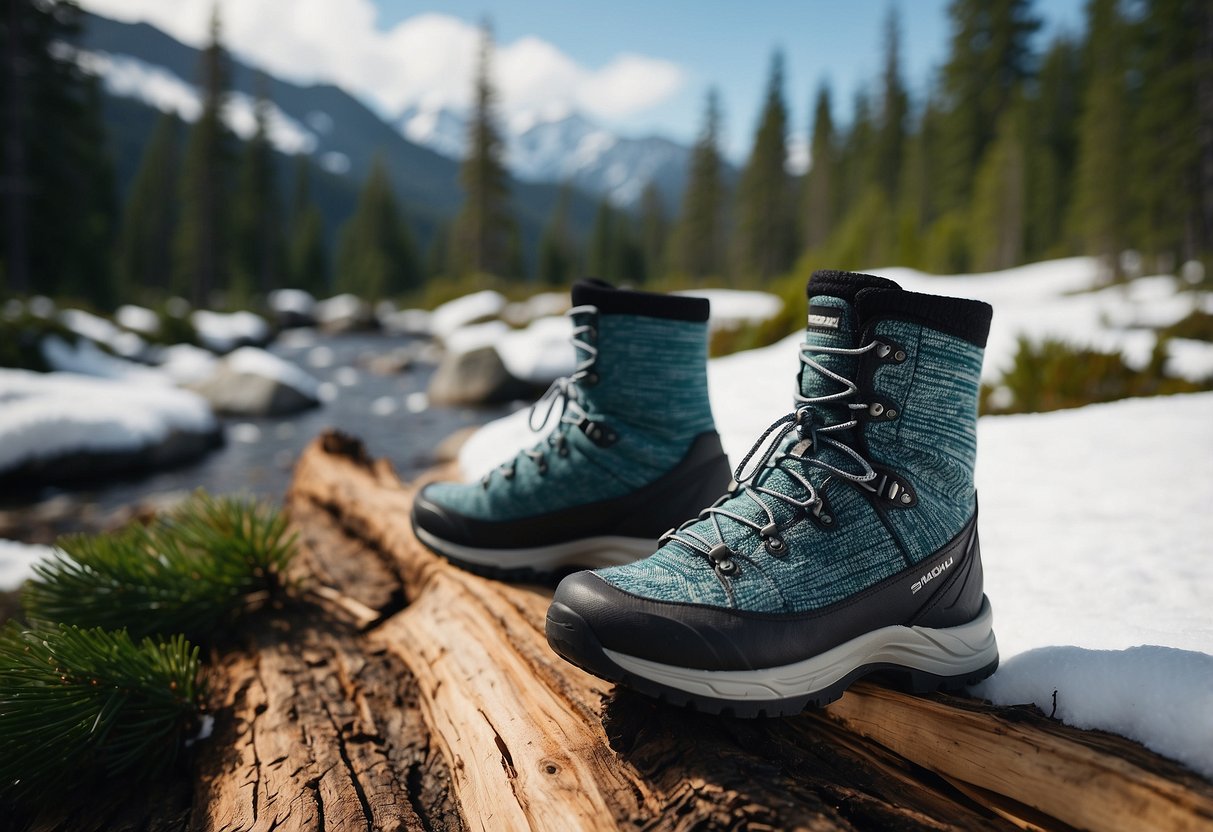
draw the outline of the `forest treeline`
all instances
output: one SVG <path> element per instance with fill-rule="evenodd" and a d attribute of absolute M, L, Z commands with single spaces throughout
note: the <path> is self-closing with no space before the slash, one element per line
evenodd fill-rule
<path fill-rule="evenodd" d="M 202 114 L 190 125 L 166 113 L 146 142 L 139 171 L 119 207 L 106 143 L 99 82 L 82 71 L 67 48 L 79 16 L 71 2 L 18 0 L 3 27 L 5 88 L 4 233 L 0 243 L 0 277 L 6 292 L 72 296 L 105 308 L 120 300 L 183 295 L 200 304 L 238 305 L 275 287 L 294 286 L 322 295 L 348 290 L 369 298 L 415 293 L 439 283 L 513 282 L 563 286 L 585 271 L 614 281 L 759 285 L 814 265 L 847 268 L 895 264 L 944 273 L 996 269 L 1067 254 L 1100 254 L 1115 273 L 1130 249 L 1151 269 L 1165 270 L 1213 255 L 1213 7 L 1199 0 L 1088 0 L 1084 32 L 1061 34 L 1039 48 L 1040 19 L 1031 0 L 952 0 L 947 58 L 915 97 L 900 65 L 901 35 L 895 6 L 885 22 L 883 71 L 854 93 L 847 124 L 837 118 L 836 92 L 824 81 L 815 92 L 808 125 L 789 123 L 783 55 L 773 54 L 761 113 L 746 162 L 736 177 L 723 162 L 720 145 L 723 105 L 715 91 L 709 91 L 681 202 L 668 207 L 651 185 L 633 211 L 602 201 L 589 234 L 579 234 L 568 217 L 569 189 L 558 199 L 536 251 L 525 253 L 511 208 L 503 139 L 495 123 L 491 36 L 486 27 L 476 74 L 467 156 L 461 168 L 462 208 L 425 240 L 418 240 L 382 162 L 374 165 L 331 251 L 320 213 L 310 193 L 312 161 L 300 155 L 288 181 L 281 181 L 269 136 L 269 103 L 261 98 L 254 135 L 241 143 L 223 121 L 228 66 L 217 17 L 198 72 Z M 803 176 L 788 173 L 788 136 L 806 130 L 812 162 Z"/>

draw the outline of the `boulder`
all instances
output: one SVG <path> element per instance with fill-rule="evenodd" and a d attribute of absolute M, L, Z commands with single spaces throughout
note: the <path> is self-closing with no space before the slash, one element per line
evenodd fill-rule
<path fill-rule="evenodd" d="M 259 417 L 278 416 L 292 413 L 317 406 L 320 402 L 320 386 L 317 380 L 297 366 L 260 349 L 241 348 L 220 361 L 211 375 L 202 381 L 193 383 L 191 388 L 206 398 L 216 412 L 227 415 Z"/>
<path fill-rule="evenodd" d="M 314 314 L 316 322 L 322 330 L 331 334 L 340 334 L 350 332 L 371 330 L 376 328 L 378 324 L 374 311 L 369 303 L 354 295 L 346 293 L 315 303 Z"/>
<path fill-rule="evenodd" d="M 534 386 L 516 378 L 509 373 L 496 349 L 491 344 L 460 352 L 450 351 L 444 356 L 430 382 L 428 393 L 430 404 L 440 406 L 480 405 L 500 403 L 533 396 L 537 390 Z"/>
<path fill-rule="evenodd" d="M 315 323 L 316 300 L 310 293 L 299 289 L 278 289 L 268 295 L 267 302 L 277 326 L 282 329 L 310 326 Z"/>

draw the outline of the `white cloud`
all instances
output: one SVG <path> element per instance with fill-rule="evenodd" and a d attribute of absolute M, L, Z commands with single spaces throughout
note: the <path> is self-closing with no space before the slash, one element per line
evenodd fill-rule
<path fill-rule="evenodd" d="M 339 5 L 327 0 L 225 0 L 220 3 L 224 40 L 234 53 L 280 77 L 300 82 L 332 81 L 368 101 L 389 116 L 409 106 L 466 108 L 470 101 L 479 34 L 475 26 L 443 13 L 422 13 L 409 18 L 384 31 L 376 27 L 377 12 L 371 0 L 345 0 Z M 498 45 L 493 61 L 501 114 L 512 122 L 551 118 L 576 110 L 606 120 L 627 118 L 658 105 L 680 90 L 687 79 L 684 70 L 672 62 L 634 54 L 620 54 L 598 69 L 584 66 L 556 46 L 537 37 L 529 36 Z M 193 47 L 206 43 L 212 0 L 82 0 L 82 5 L 99 14 L 127 21 L 147 21 Z"/>

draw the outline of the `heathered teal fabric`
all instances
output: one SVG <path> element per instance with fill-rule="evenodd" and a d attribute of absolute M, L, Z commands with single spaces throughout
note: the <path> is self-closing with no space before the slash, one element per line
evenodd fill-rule
<path fill-rule="evenodd" d="M 907 348 L 907 361 L 880 365 L 873 382 L 876 392 L 902 405 L 904 416 L 889 423 L 871 424 L 864 429 L 870 448 L 869 460 L 907 473 L 919 493 L 916 508 L 889 511 L 905 551 L 887 529 L 865 496 L 836 477 L 828 480 L 825 472 L 785 456 L 758 476 L 757 484 L 803 500 L 806 491 L 783 470 L 792 467 L 807 475 L 825 497 L 834 522 L 826 529 L 804 519 L 785 528 L 795 512 L 787 503 L 767 497 L 788 548 L 780 557 L 767 552 L 757 531 L 724 517 L 716 518 L 740 569 L 730 577 L 718 574 L 708 557 L 672 541 L 648 558 L 631 564 L 597 571 L 607 581 L 632 594 L 663 601 L 702 604 L 766 613 L 808 612 L 845 599 L 919 561 L 951 539 L 971 516 L 974 504 L 972 470 L 975 454 L 976 399 L 982 351 L 962 340 L 899 321 L 883 321 L 876 329 Z M 837 332 L 808 329 L 808 344 L 848 347 L 862 346 L 851 304 L 841 298 L 813 297 L 812 306 L 839 308 L 843 313 Z M 810 397 L 829 395 L 845 388 L 807 365 L 801 373 L 801 392 Z M 844 377 L 855 379 L 861 358 L 808 352 L 812 359 Z M 835 424 L 849 419 L 847 402 L 861 401 L 861 394 L 813 408 L 819 425 Z M 722 507 L 759 523 L 767 522 L 765 513 L 748 497 L 737 496 Z M 845 470 L 861 473 L 856 463 L 828 446 L 822 458 Z M 717 540 L 712 521 L 701 520 L 689 529 L 710 541 Z M 831 435 L 854 446 L 854 431 Z M 794 433 L 783 441 L 784 452 L 798 441 Z"/>
<path fill-rule="evenodd" d="M 901 416 L 894 421 L 869 425 L 867 432 L 871 461 L 907 473 L 919 495 L 915 509 L 890 511 L 889 519 L 914 563 L 926 558 L 955 536 L 970 518 L 976 506 L 973 472 L 976 459 L 976 425 L 983 350 L 961 339 L 950 337 L 923 326 L 894 320 L 880 322 L 875 330 L 907 348 L 914 368 L 911 376 L 899 367 L 885 364 L 875 372 L 874 388 L 902 405 Z"/>
<path fill-rule="evenodd" d="M 521 453 L 515 458 L 515 475 L 509 479 L 494 471 L 486 488 L 480 483 L 444 483 L 431 486 L 425 492 L 430 499 L 476 519 L 509 521 L 624 495 L 659 478 L 682 459 L 696 435 L 715 429 L 707 391 L 707 324 L 638 315 L 578 313 L 573 324 L 594 326 L 597 334 L 585 337 L 599 349 L 592 371 L 600 378 L 596 384 L 578 383 L 578 400 L 593 421 L 605 424 L 618 434 L 619 440 L 606 448 L 595 445 L 579 428 L 563 423 L 555 429 L 565 436 L 570 453 L 562 458 L 546 439 L 534 447 L 545 451 L 546 473 L 541 474 L 538 463 Z M 579 349 L 578 360 L 590 355 Z"/>

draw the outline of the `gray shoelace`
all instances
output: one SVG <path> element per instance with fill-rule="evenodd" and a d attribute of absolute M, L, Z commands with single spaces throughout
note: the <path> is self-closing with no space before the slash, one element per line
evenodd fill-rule
<path fill-rule="evenodd" d="M 485 474 L 481 481 L 482 486 L 488 488 L 493 472 L 498 472 L 507 480 L 514 478 L 517 463 L 525 456 L 534 462 L 540 475 L 545 474 L 548 468 L 547 453 L 554 449 L 561 457 L 569 454 L 565 425 L 579 426 L 588 419 L 588 414 L 580 402 L 582 381 L 591 378 L 598 353 L 596 345 L 597 331 L 593 324 L 574 325 L 570 339 L 573 346 L 586 354 L 578 361 L 571 375 L 554 380 L 547 390 L 531 407 L 528 416 L 528 425 L 533 432 L 540 433 L 545 429 L 558 407 L 558 421 L 551 433 L 532 448 L 520 451 L 514 458 Z M 590 304 L 570 308 L 566 314 L 570 317 L 585 315 L 597 316 L 598 309 Z M 544 405 L 543 417 L 536 423 L 535 416 Z"/>
<path fill-rule="evenodd" d="M 843 355 L 861 355 L 877 347 L 879 342 L 874 341 L 862 347 L 848 348 L 800 344 L 801 364 L 842 385 L 844 390 L 820 396 L 806 397 L 798 389 L 795 394 L 796 408 L 770 425 L 752 446 L 734 472 L 735 487 L 696 517 L 664 535 L 659 543 L 676 542 L 696 554 L 706 555 L 721 574 L 728 575 L 736 571 L 735 552 L 725 543 L 720 518 L 724 517 L 757 531 L 770 554 L 780 556 L 787 551 L 775 513 L 763 497 L 769 497 L 791 506 L 796 513 L 792 525 L 811 512 L 826 526 L 834 520 L 823 512 L 824 504 L 817 487 L 800 471 L 783 461 L 790 460 L 828 472 L 826 477 L 837 476 L 853 482 L 866 482 L 877 476 L 873 466 L 850 446 L 829 435 L 856 427 L 859 422 L 854 418 L 828 425 L 817 424 L 815 406 L 841 401 L 858 394 L 858 385 L 814 360 L 812 354 Z M 805 491 L 804 500 L 757 483 L 760 473 L 768 467 L 779 467 Z M 767 521 L 764 525 L 722 506 L 740 494 L 749 499 L 763 511 Z M 859 473 L 842 469 L 819 457 L 820 450 L 826 446 L 832 447 L 856 462 L 862 468 Z M 704 519 L 710 520 L 715 541 L 690 528 Z M 800 438 L 792 453 L 781 450 L 782 442 L 794 430 Z M 851 411 L 866 409 L 867 403 L 847 402 Z M 745 467 L 754 459 L 759 460 L 749 472 Z"/>

